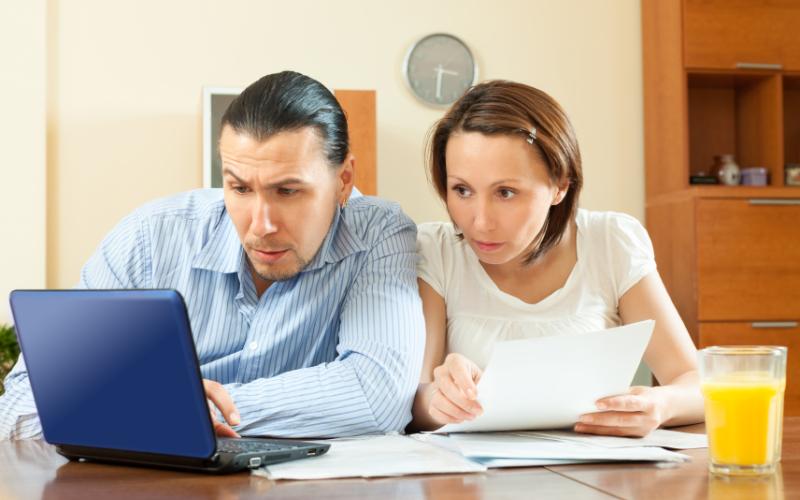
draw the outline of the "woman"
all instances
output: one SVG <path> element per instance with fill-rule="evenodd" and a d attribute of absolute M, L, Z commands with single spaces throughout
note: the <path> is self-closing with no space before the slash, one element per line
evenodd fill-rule
<path fill-rule="evenodd" d="M 628 393 L 597 400 L 597 412 L 583 415 L 575 426 L 577 432 L 641 437 L 661 425 L 681 425 L 702 421 L 703 410 L 695 358 L 695 348 L 658 275 L 648 234 L 637 220 L 623 214 L 576 209 L 583 180 L 580 153 L 572 126 L 560 106 L 547 94 L 526 85 L 505 81 L 492 81 L 475 86 L 457 102 L 436 125 L 429 144 L 429 174 L 440 197 L 445 201 L 452 223 L 421 224 L 418 237 L 419 285 L 426 319 L 427 343 L 423 372 L 414 403 L 412 428 L 425 431 L 475 418 L 483 411 L 477 400 L 477 384 L 495 341 L 598 330 L 654 318 L 656 327 L 643 357 L 661 385 L 657 387 L 631 387 Z"/>

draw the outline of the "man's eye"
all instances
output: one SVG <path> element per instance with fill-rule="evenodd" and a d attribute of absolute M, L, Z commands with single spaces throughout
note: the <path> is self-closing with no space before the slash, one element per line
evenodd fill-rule
<path fill-rule="evenodd" d="M 248 192 L 248 188 L 243 186 L 232 186 L 232 189 L 238 194 L 245 194 Z"/>
<path fill-rule="evenodd" d="M 283 196 L 290 196 L 295 194 L 299 191 L 297 189 L 285 188 L 278 188 L 278 193 Z"/>

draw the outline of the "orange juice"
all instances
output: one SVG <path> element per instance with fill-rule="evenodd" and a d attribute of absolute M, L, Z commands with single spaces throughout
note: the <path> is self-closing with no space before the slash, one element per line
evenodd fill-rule
<path fill-rule="evenodd" d="M 783 394 L 785 389 L 785 379 L 777 379 L 764 372 L 737 372 L 704 381 L 701 386 L 705 402 L 706 428 L 708 433 L 710 458 L 713 465 L 738 468 L 765 466 L 771 467 L 779 459 L 782 427 Z"/>

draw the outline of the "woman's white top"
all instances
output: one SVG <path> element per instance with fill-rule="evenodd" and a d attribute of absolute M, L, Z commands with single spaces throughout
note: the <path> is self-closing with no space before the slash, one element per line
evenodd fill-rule
<path fill-rule="evenodd" d="M 495 342 L 551 335 L 580 333 L 610 328 L 621 324 L 618 308 L 620 298 L 634 285 L 656 269 L 652 244 L 646 230 L 635 218 L 621 213 L 588 211 L 579 208 L 576 217 L 577 262 L 562 288 L 533 305 L 500 290 L 482 267 L 476 255 L 466 242 L 459 241 L 452 223 L 437 222 L 421 224 L 418 229 L 417 251 L 419 255 L 418 275 L 445 299 L 447 320 L 447 352 L 461 353 L 483 369 L 488 361 Z"/>

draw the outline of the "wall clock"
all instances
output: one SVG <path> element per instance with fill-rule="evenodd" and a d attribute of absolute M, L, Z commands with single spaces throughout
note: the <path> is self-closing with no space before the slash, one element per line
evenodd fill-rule
<path fill-rule="evenodd" d="M 422 38 L 411 47 L 404 60 L 403 71 L 407 84 L 414 95 L 427 104 L 438 106 L 448 106 L 462 96 L 477 80 L 478 70 L 473 54 L 463 41 L 452 35 L 441 33 L 435 33 Z"/>

